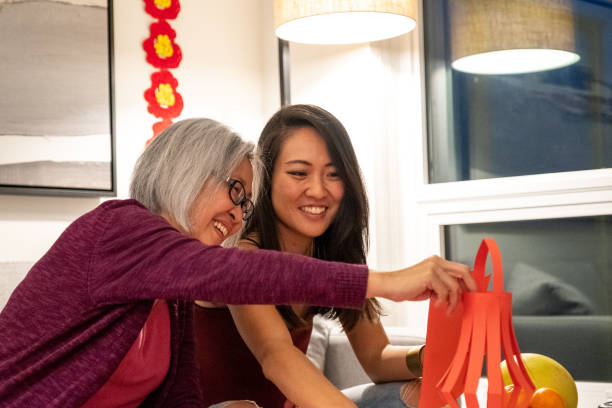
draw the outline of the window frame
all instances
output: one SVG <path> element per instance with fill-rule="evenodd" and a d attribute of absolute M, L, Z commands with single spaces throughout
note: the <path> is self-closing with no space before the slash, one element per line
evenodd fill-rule
<path fill-rule="evenodd" d="M 426 65 L 426 58 L 432 54 L 425 47 L 425 38 L 423 26 L 427 23 L 424 16 L 424 0 L 419 0 L 419 21 L 425 22 L 418 25 L 419 37 L 419 49 L 422 96 L 422 133 L 415 147 L 421 154 L 417 177 L 421 181 L 416 187 L 416 203 L 425 207 L 428 214 L 450 214 L 462 212 L 507 210 L 525 208 L 570 206 L 591 203 L 608 203 L 609 207 L 603 206 L 601 215 L 612 213 L 612 168 L 551 173 L 438 183 L 429 183 L 429 154 L 428 135 L 433 125 L 431 120 L 429 104 L 434 105 L 436 109 L 448 109 L 449 104 L 444 101 L 444 96 L 437 95 L 434 101 L 428 94 L 428 81 L 433 80 L 427 76 Z M 428 2 L 430 8 L 434 3 Z"/>

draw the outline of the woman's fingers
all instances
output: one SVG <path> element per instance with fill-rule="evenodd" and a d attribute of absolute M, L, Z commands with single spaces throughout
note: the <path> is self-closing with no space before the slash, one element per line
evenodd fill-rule
<path fill-rule="evenodd" d="M 450 313 L 455 308 L 459 301 L 462 291 L 459 281 L 445 270 L 439 269 L 435 271 L 435 279 L 439 281 L 439 285 L 441 292 L 436 292 L 438 300 L 447 304 Z"/>
<path fill-rule="evenodd" d="M 449 289 L 448 302 L 448 308 L 449 314 L 455 308 L 459 301 L 461 294 L 461 290 L 460 286 L 455 279 L 454 279 L 449 275 L 444 275 L 445 283 Z"/>
<path fill-rule="evenodd" d="M 442 267 L 447 270 L 450 275 L 462 281 L 468 289 L 470 291 L 476 291 L 477 287 L 476 283 L 468 266 L 466 265 L 451 261 L 446 260 L 442 258 L 439 258 L 442 264 Z"/>
<path fill-rule="evenodd" d="M 432 256 L 424 262 L 425 266 L 430 268 L 429 274 L 431 282 L 429 286 L 432 290 L 438 304 L 444 303 L 447 305 L 449 313 L 453 311 L 459 302 L 463 292 L 476 290 L 476 284 L 468 267 L 462 264 L 446 260 L 438 256 Z"/>
<path fill-rule="evenodd" d="M 438 275 L 434 272 L 432 275 L 431 287 L 435 295 L 436 299 L 436 304 L 441 305 L 439 304 L 444 304 L 448 303 L 449 295 L 449 289 Z"/>

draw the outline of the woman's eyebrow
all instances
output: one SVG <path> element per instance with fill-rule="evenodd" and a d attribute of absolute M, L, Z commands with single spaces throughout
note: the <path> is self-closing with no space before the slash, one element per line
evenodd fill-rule
<path fill-rule="evenodd" d="M 287 164 L 299 164 L 308 165 L 312 165 L 311 163 L 305 160 L 297 159 L 295 160 L 290 160 L 284 163 Z"/>
<path fill-rule="evenodd" d="M 288 165 L 291 164 L 301 164 L 310 166 L 313 164 L 305 160 L 295 159 L 297 160 L 290 160 L 284 163 Z M 335 165 L 334 164 L 330 162 L 325 165 L 325 167 L 335 167 Z"/>

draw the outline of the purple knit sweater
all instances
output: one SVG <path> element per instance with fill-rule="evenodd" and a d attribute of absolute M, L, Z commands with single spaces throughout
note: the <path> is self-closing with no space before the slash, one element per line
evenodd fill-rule
<path fill-rule="evenodd" d="M 168 299 L 171 319 L 172 360 L 168 375 L 160 387 L 145 401 L 144 406 L 182 407 L 201 407 L 193 351 L 190 301 L 200 299 L 233 304 L 278 304 L 301 303 L 359 308 L 364 300 L 367 281 L 367 267 L 325 262 L 306 257 L 294 256 L 264 250 L 249 252 L 206 245 L 182 235 L 162 218 L 153 214 L 135 200 L 115 200 L 105 202 L 70 225 L 45 255 L 36 263 L 13 293 L 0 315 L 0 407 L 79 407 L 106 382 L 135 340 L 151 309 L 154 299 Z"/>

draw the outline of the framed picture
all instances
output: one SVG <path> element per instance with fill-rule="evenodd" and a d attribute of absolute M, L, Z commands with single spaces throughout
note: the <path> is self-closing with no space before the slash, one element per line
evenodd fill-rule
<path fill-rule="evenodd" d="M 116 196 L 115 147 L 114 138 L 112 0 L 0 0 L 0 47 L 3 51 L 0 66 L 0 193 L 63 196 Z"/>

